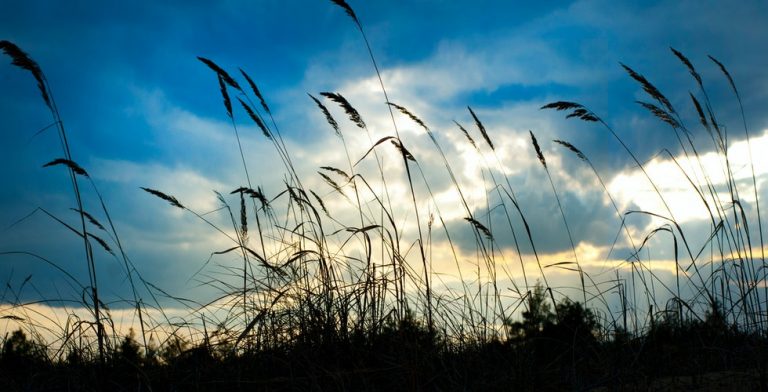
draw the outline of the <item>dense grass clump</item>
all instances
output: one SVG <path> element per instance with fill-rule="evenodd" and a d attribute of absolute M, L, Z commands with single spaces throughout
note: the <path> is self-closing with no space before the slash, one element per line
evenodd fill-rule
<path fill-rule="evenodd" d="M 683 54 L 672 48 L 672 53 L 692 75 L 700 91 L 689 95 L 696 128 L 685 125 L 684 116 L 650 80 L 627 65 L 621 66 L 649 97 L 638 105 L 671 129 L 680 145 L 673 148 L 702 174 L 692 174 L 667 147 L 660 152 L 676 164 L 700 203 L 705 205 L 712 230 L 696 247 L 643 162 L 605 120 L 581 103 L 560 100 L 541 107 L 565 112 L 567 118 L 600 126 L 622 148 L 664 207 L 659 211 L 621 211 L 590 157 L 569 141 L 554 140 L 594 173 L 621 223 L 618 236 L 632 251 L 629 258 L 609 267 L 614 276 L 592 274 L 584 265 L 542 142 L 530 130 L 530 157 L 541 163 L 559 212 L 557 223 L 569 240 L 571 257 L 564 261 L 546 263 L 537 246 L 525 205 L 521 204 L 486 126 L 476 111 L 467 107 L 474 128 L 454 122 L 481 161 L 487 207 L 501 211 L 500 220 L 473 207 L 454 169 L 460 164 L 447 154 L 431 125 L 405 106 L 391 101 L 359 18 L 345 1 L 333 1 L 351 17 L 365 44 L 381 88 L 392 129 L 374 129 L 340 92 L 309 94 L 310 103 L 319 110 L 320 129 L 330 128 L 344 153 L 344 164 L 320 166 L 315 175 L 298 172 L 268 103 L 252 78 L 243 69 L 235 76 L 209 58 L 197 58 L 211 72 L 236 139 L 242 166 L 242 183 L 215 193 L 220 207 L 214 213 L 194 210 L 171 190 L 142 187 L 149 202 L 162 201 L 202 222 L 230 245 L 213 251 L 210 257 L 235 257 L 239 264 L 204 282 L 221 294 L 205 304 L 171 294 L 144 276 L 132 263 L 95 182 L 70 152 L 65 128 L 42 68 L 14 43 L 0 40 L 0 48 L 14 64 L 32 75 L 52 116 L 63 151 L 44 167 L 64 169 L 72 185 L 77 225 L 42 208 L 37 211 L 67 228 L 83 246 L 89 282 L 83 282 L 51 260 L 29 251 L 2 252 L 0 257 L 32 258 L 62 272 L 75 295 L 44 300 L 68 304 L 66 321 L 40 322 L 33 304 L 5 296 L 7 331 L 0 339 L 0 376 L 9 390 L 509 390 L 635 390 L 700 387 L 723 378 L 739 379 L 745 389 L 767 388 L 768 278 L 755 170 L 752 166 L 751 186 L 736 179 L 729 154 L 729 131 L 718 120 L 700 74 Z M 411 122 L 425 132 L 450 182 L 474 243 L 474 259 L 467 263 L 445 222 L 423 163 L 399 132 L 398 119 Z M 283 188 L 269 191 L 252 182 L 238 126 L 239 115 L 256 126 L 283 166 Z M 100 297 L 95 258 L 103 256 L 119 261 L 132 290 L 125 302 L 138 320 L 129 331 L 121 330 Z M 646 254 L 654 236 L 670 236 L 674 257 L 674 285 L 659 277 Z M 437 238 L 444 238 L 458 276 L 447 284 L 432 255 Z M 727 184 L 714 184 L 702 160 L 702 151 L 715 151 Z M 337 112 L 371 142 L 365 151 L 354 150 Z M 638 216 L 651 219 L 657 226 L 642 234 L 632 233 L 625 220 Z M 574 289 L 551 284 L 552 271 L 567 271 L 578 283 Z M 726 79 L 740 105 L 742 101 L 732 76 L 720 61 L 710 58 Z M 500 235 L 511 236 L 511 251 L 500 247 Z M 187 310 L 185 318 L 169 315 L 170 308 Z M 405 186 L 407 197 L 396 197 L 395 184 Z M 705 133 L 709 140 L 703 145 L 693 132 Z M 749 145 L 749 132 L 743 119 L 745 140 Z M 392 173 L 393 159 L 403 171 Z"/>

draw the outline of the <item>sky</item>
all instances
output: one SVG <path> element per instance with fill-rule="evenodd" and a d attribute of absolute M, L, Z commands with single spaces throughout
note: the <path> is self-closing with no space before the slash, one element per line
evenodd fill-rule
<path fill-rule="evenodd" d="M 476 217 L 494 227 L 494 239 L 506 262 L 513 263 L 514 242 L 496 195 L 489 191 L 492 172 L 500 183 L 509 182 L 529 223 L 539 253 L 551 263 L 573 259 L 570 242 L 549 182 L 530 142 L 531 130 L 540 144 L 581 261 L 605 280 L 616 271 L 602 261 L 627 259 L 630 243 L 620 235 L 620 222 L 607 194 L 612 196 L 620 211 L 641 210 L 666 215 L 666 211 L 633 160 L 606 129 L 597 124 L 564 118 L 566 113 L 539 110 L 546 103 L 563 100 L 582 103 L 611 126 L 654 179 L 695 249 L 705 246 L 712 226 L 703 206 L 670 156 L 687 165 L 674 131 L 634 102 L 654 102 L 622 68 L 624 63 L 651 81 L 667 96 L 691 130 L 704 166 L 718 188 L 724 187 L 721 159 L 697 118 L 688 93 L 703 96 L 686 67 L 670 52 L 670 46 L 684 53 L 700 73 L 719 122 L 729 129 L 729 150 L 746 214 L 755 215 L 751 170 L 754 166 L 758 196 L 767 195 L 768 163 L 762 152 L 768 145 L 768 76 L 765 72 L 768 6 L 764 1 L 617 2 L 613 1 L 532 2 L 412 0 L 408 1 L 350 1 L 367 35 L 390 100 L 407 108 L 427 124 L 443 148 Z M 340 92 L 359 112 L 373 136 L 361 132 L 332 101 L 324 100 L 349 143 L 352 162 L 361 158 L 377 138 L 393 135 L 392 121 L 364 41 L 349 16 L 330 1 L 227 1 L 211 3 L 198 1 L 72 2 L 26 1 L 6 4 L 0 18 L 0 39 L 12 41 L 29 54 L 43 69 L 66 129 L 74 160 L 87 170 L 102 195 L 127 255 L 144 278 L 171 294 L 205 302 L 220 294 L 200 276 L 226 278 L 227 255 L 208 262 L 210 255 L 233 244 L 201 220 L 142 191 L 140 186 L 161 190 L 202 215 L 220 207 L 214 191 L 221 192 L 236 211 L 239 201 L 228 192 L 247 184 L 233 128 L 222 103 L 217 77 L 197 56 L 211 59 L 240 80 L 238 67 L 249 73 L 265 97 L 304 185 L 329 199 L 336 218 L 353 225 L 356 215 L 316 173 L 321 166 L 349 167 L 342 144 L 307 93 Z M 58 221 L 78 223 L 68 177 L 61 167 L 43 168 L 43 164 L 63 155 L 55 132 L 50 117 L 31 76 L 2 57 L 0 72 L 0 181 L 0 281 L 6 283 L 1 303 L 79 298 L 80 292 L 54 264 L 85 285 L 88 279 L 81 241 Z M 460 256 L 469 266 L 477 250 L 474 234 L 440 158 L 423 129 L 403 115 L 394 114 L 403 143 L 415 156 L 435 199 L 428 198 L 423 179 L 415 181 L 423 211 L 439 212 Z M 272 198 L 284 189 L 285 170 L 271 145 L 238 107 L 234 116 L 252 182 Z M 97 249 L 96 265 L 101 295 L 118 309 L 130 295 L 123 261 Z M 408 200 L 405 173 L 392 148 L 380 146 L 393 200 Z M 458 278 L 451 269 L 445 235 L 435 234 L 433 267 L 449 280 Z M 631 214 L 626 221 L 637 242 L 664 222 L 644 214 Z M 739 106 L 725 78 L 708 54 L 726 65 L 739 90 L 754 155 L 750 158 Z M 568 140 L 585 153 L 606 185 L 607 193 L 588 166 L 551 140 Z M 672 259 L 669 240 L 657 239 L 645 257 L 662 262 Z M 84 183 L 86 207 L 101 221 L 107 221 L 89 184 Z M 414 239 L 413 212 L 396 202 L 404 231 Z M 484 142 L 467 107 L 475 112 L 496 147 L 492 152 Z M 552 279 L 562 286 L 574 286 L 575 275 L 552 270 Z M 205 216 L 232 233 L 227 216 L 218 211 Z M 475 152 L 454 121 L 466 127 L 484 154 Z M 369 158 L 360 168 L 375 174 Z M 672 279 L 672 267 L 660 279 Z"/>

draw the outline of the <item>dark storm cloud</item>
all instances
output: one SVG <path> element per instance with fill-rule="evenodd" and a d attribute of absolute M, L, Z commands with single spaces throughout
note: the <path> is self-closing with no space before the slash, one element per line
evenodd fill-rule
<path fill-rule="evenodd" d="M 625 237 L 621 224 L 621 218 L 607 200 L 603 191 L 590 182 L 586 191 L 579 194 L 564 187 L 557 190 L 575 246 L 582 242 L 597 246 L 612 246 L 618 234 Z M 516 199 L 529 226 L 536 251 L 540 254 L 546 254 L 567 251 L 571 246 L 561 213 L 551 189 L 546 181 L 526 181 L 527 186 L 515 190 Z M 473 211 L 473 216 L 491 228 L 495 243 L 502 249 L 516 250 L 512 230 L 509 225 L 510 219 L 521 251 L 525 254 L 532 254 L 532 249 L 519 212 L 505 194 L 503 206 L 498 203 L 498 197 L 494 195 L 491 202 L 490 224 L 487 223 L 489 215 L 486 208 Z M 474 238 L 472 225 L 465 221 L 456 221 L 448 224 L 448 229 L 458 239 L 454 242 L 465 252 L 471 254 L 477 247 Z M 643 227 L 651 220 L 647 218 L 628 220 L 627 224 L 633 227 Z"/>

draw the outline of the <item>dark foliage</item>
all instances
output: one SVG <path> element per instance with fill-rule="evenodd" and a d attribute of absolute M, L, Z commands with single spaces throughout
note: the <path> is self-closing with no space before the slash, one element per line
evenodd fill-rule
<path fill-rule="evenodd" d="M 192 347 L 185 339 L 173 336 L 158 350 L 143 351 L 131 331 L 115 349 L 105 366 L 75 350 L 65 358 L 52 362 L 46 358 L 43 346 L 30 341 L 23 332 L 17 331 L 5 339 L 0 364 L 0 376 L 7 380 L 11 390 L 54 390 L 66 385 L 75 390 L 191 390 L 347 390 L 370 391 L 405 390 L 507 390 L 512 387 L 523 390 L 646 389 L 672 376 L 685 376 L 732 370 L 752 372 L 754 385 L 744 387 L 759 388 L 759 375 L 765 373 L 765 338 L 744 334 L 727 324 L 715 306 L 704 320 L 682 320 L 673 313 L 663 313 L 644 336 L 635 337 L 618 331 L 609 337 L 603 335 L 595 314 L 580 303 L 564 299 L 553 308 L 545 289 L 538 284 L 528 297 L 522 320 L 507 323 L 511 334 L 505 341 L 463 342 L 448 341 L 438 332 L 431 331 L 410 312 L 397 322 L 394 318 L 374 330 L 351 326 L 345 329 L 323 320 L 304 330 L 293 342 L 234 351 L 233 345 L 204 342 Z"/>

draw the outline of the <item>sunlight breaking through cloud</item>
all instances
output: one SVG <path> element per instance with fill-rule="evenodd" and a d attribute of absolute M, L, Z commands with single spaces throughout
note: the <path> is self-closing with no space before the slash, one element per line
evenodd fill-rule
<path fill-rule="evenodd" d="M 739 199 L 751 212 L 755 199 L 755 190 L 752 182 L 753 170 L 759 193 L 762 193 L 762 186 L 768 178 L 768 161 L 762 152 L 768 147 L 768 132 L 764 131 L 762 135 L 751 139 L 749 145 L 745 139 L 734 142 L 728 149 L 727 162 L 725 154 L 713 152 L 700 152 L 698 158 L 692 155 L 676 155 L 673 160 L 667 155 L 661 155 L 648 162 L 645 166 L 646 171 L 665 199 L 678 223 L 709 219 L 709 212 L 706 206 L 712 206 L 716 204 L 732 205 L 731 196 L 728 189 L 728 179 L 732 178 L 735 182 Z M 624 207 L 634 203 L 642 210 L 669 216 L 660 197 L 651 186 L 643 173 L 638 169 L 615 175 L 608 185 L 609 192 L 613 193 Z M 692 187 L 697 186 L 701 195 Z M 715 190 L 714 199 L 710 189 Z"/>

